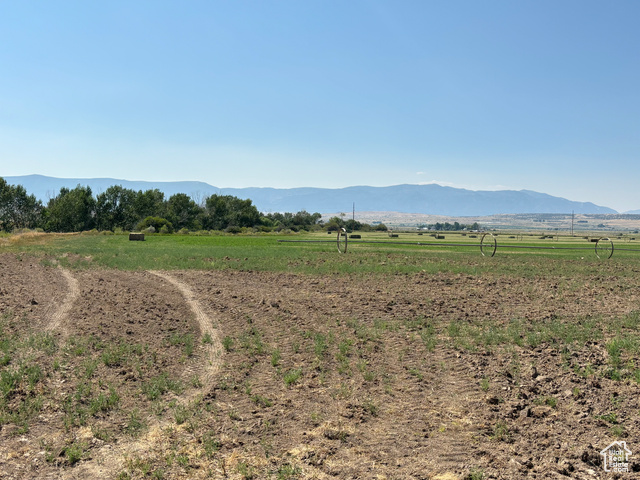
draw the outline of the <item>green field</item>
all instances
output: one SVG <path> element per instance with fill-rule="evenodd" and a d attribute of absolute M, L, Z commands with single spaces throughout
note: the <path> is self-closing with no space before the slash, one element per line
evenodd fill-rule
<path fill-rule="evenodd" d="M 45 262 L 54 260 L 69 268 L 80 269 L 95 266 L 125 270 L 174 269 L 269 271 L 330 274 L 335 273 L 368 273 L 387 274 L 425 272 L 430 273 L 446 272 L 470 274 L 494 273 L 539 276 L 590 274 L 615 270 L 616 275 L 632 275 L 640 262 L 640 241 L 628 238 L 613 238 L 614 256 L 606 259 L 607 251 L 599 258 L 595 251 L 595 244 L 582 237 L 542 237 L 535 235 L 501 235 L 496 237 L 497 245 L 495 256 L 482 255 L 480 245 L 482 234 L 443 233 L 439 239 L 430 234 L 401 233 L 395 239 L 384 233 L 363 233 L 361 239 L 349 239 L 346 253 L 339 253 L 336 234 L 315 233 L 290 235 L 147 235 L 144 242 L 129 241 L 127 235 L 74 234 L 68 235 L 29 235 L 11 238 L 0 246 L 1 250 L 37 255 Z"/>

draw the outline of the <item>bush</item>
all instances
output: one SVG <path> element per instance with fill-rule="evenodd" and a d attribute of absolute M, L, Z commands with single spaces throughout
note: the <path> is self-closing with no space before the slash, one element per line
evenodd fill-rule
<path fill-rule="evenodd" d="M 155 230 L 153 231 L 160 231 L 160 233 L 169 233 L 173 233 L 173 226 L 166 218 L 149 216 L 139 223 L 137 227 L 139 231 L 144 231 L 152 226 Z M 166 230 L 163 232 L 162 229 L 166 226 Z"/>

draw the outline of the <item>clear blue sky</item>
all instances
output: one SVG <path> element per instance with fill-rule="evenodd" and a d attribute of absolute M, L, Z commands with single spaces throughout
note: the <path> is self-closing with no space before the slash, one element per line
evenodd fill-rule
<path fill-rule="evenodd" d="M 108 177 L 132 180 L 201 180 L 219 187 L 336 187 L 431 182 L 477 190 L 528 189 L 607 206 L 622 211 L 640 208 L 640 0 L 593 1 L 589 0 L 362 0 L 48 1 L 0 1 L 0 176 L 39 174 L 71 178 Z"/>

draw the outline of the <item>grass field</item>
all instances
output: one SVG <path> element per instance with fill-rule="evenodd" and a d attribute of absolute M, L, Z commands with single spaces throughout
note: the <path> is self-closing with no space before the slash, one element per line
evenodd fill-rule
<path fill-rule="evenodd" d="M 625 439 L 633 452 L 640 443 L 640 277 L 640 257 L 631 238 L 614 239 L 616 251 L 610 259 L 598 258 L 588 239 L 500 235 L 495 257 L 481 256 L 478 236 L 444 233 L 440 240 L 426 234 L 366 234 L 349 241 L 347 253 L 338 253 L 335 234 L 150 236 L 143 242 L 129 242 L 127 235 L 25 235 L 0 237 L 0 470 L 9 478 L 274 478 L 428 478 L 441 479 L 603 477 L 599 451 L 615 440 Z M 640 462 L 630 460 L 628 478 L 638 478 Z"/>
<path fill-rule="evenodd" d="M 640 241 L 628 238 L 614 238 L 614 255 L 611 259 L 597 258 L 594 244 L 583 237 L 554 237 L 541 239 L 539 235 L 506 235 L 496 236 L 498 248 L 493 258 L 482 255 L 480 245 L 482 234 L 441 233 L 441 240 L 427 234 L 401 233 L 398 238 L 391 238 L 385 233 L 365 233 L 362 238 L 348 241 L 347 255 L 339 255 L 335 234 L 317 233 L 300 235 L 257 235 L 249 236 L 215 235 L 199 236 L 193 235 L 147 236 L 145 242 L 129 242 L 127 235 L 27 235 L 5 244 L 4 251 L 29 253 L 45 257 L 54 257 L 63 265 L 72 268 L 87 268 L 91 265 L 124 270 L 179 269 L 283 271 L 305 273 L 381 273 L 452 272 L 473 274 L 495 272 L 534 276 L 589 273 L 614 266 L 622 274 L 640 259 Z"/>

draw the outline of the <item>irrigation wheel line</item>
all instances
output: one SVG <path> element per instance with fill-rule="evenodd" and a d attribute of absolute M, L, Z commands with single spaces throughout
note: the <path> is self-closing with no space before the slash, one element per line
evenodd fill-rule
<path fill-rule="evenodd" d="M 481 255 L 493 257 L 495 255 L 497 248 L 497 241 L 494 235 L 490 233 L 484 233 L 481 239 L 480 246 Z"/>
<path fill-rule="evenodd" d="M 595 247 L 595 252 L 596 256 L 600 259 L 604 258 L 606 259 L 610 259 L 614 252 L 614 245 L 612 239 L 611 241 L 608 237 L 604 237 L 597 240 Z"/>
<path fill-rule="evenodd" d="M 347 251 L 348 236 L 345 228 L 341 228 L 338 232 L 337 237 L 337 244 L 338 252 L 341 253 L 346 253 Z M 340 240 L 341 236 L 344 236 L 343 249 L 341 247 L 341 242 Z"/>
<path fill-rule="evenodd" d="M 469 247 L 478 248 L 478 243 L 451 243 L 427 242 L 374 241 L 362 240 L 351 242 L 355 244 L 378 244 L 427 246 L 450 247 Z M 593 246 L 586 247 L 574 246 L 554 246 L 550 245 L 544 246 L 505 244 L 501 245 L 501 249 L 510 249 L 555 250 L 593 250 Z M 482 237 L 479 245 L 482 256 L 494 257 L 498 246 L 496 237 L 492 234 L 487 232 Z M 600 259 L 610 259 L 614 252 L 614 245 L 612 240 L 606 237 L 598 240 L 595 247 L 596 256 Z M 338 232 L 336 241 L 339 253 L 346 253 L 347 249 L 347 231 L 343 229 Z M 335 240 L 299 240 L 279 239 L 278 243 L 333 243 Z M 640 253 L 640 249 L 633 249 L 617 248 L 616 251 L 627 251 Z M 344 242 L 340 240 L 341 236 L 344 236 Z"/>

